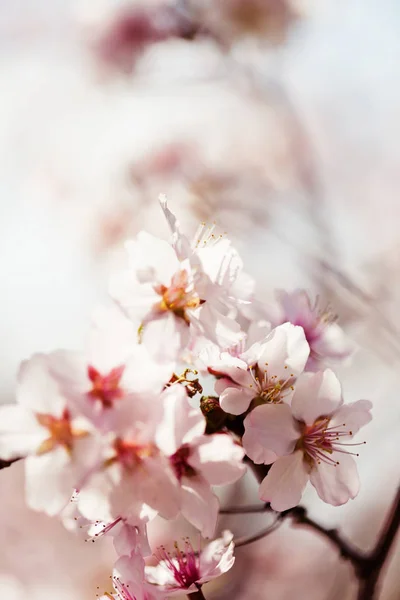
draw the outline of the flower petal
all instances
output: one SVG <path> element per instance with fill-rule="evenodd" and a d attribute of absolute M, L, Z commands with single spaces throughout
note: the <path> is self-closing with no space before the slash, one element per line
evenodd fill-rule
<path fill-rule="evenodd" d="M 351 403 L 342 405 L 338 411 L 333 416 L 330 422 L 330 426 L 345 426 L 346 430 L 351 431 L 350 437 L 354 436 L 359 430 L 363 426 L 370 422 L 372 418 L 372 416 L 370 412 L 372 408 L 372 403 L 367 400 L 361 400 Z M 346 437 L 342 435 L 342 439 Z"/>
<path fill-rule="evenodd" d="M 308 481 L 309 477 L 303 458 L 303 452 L 297 451 L 290 455 L 279 458 L 272 466 L 270 471 L 261 484 L 259 491 L 259 495 L 260 499 L 266 502 L 270 502 L 272 508 L 277 511 L 283 511 L 298 505 L 300 501 L 305 487 Z"/>
<path fill-rule="evenodd" d="M 204 436 L 197 441 L 188 459 L 189 464 L 204 476 L 210 485 L 224 485 L 232 483 L 238 480 L 246 471 L 246 467 L 243 463 L 244 451 L 242 447 L 235 443 L 231 436 L 224 434 L 213 434 L 215 435 Z"/>
<path fill-rule="evenodd" d="M 277 460 L 278 456 L 273 451 L 266 448 L 258 441 L 257 436 L 255 436 L 250 428 L 246 431 L 242 437 L 242 443 L 247 456 L 256 464 L 271 464 Z"/>
<path fill-rule="evenodd" d="M 249 408 L 251 401 L 255 394 L 251 391 L 244 390 L 240 388 L 229 387 L 224 390 L 220 396 L 220 405 L 223 410 L 228 413 L 236 415 L 239 415 L 243 413 Z"/>
<path fill-rule="evenodd" d="M 293 414 L 296 419 L 305 423 L 311 426 L 320 416 L 329 416 L 340 407 L 343 401 L 341 394 L 341 385 L 336 375 L 329 368 L 324 371 L 320 371 L 316 373 L 305 373 L 297 380 L 292 401 L 292 408 Z"/>
<path fill-rule="evenodd" d="M 181 511 L 184 517 L 201 532 L 203 537 L 212 537 L 214 533 L 217 521 L 219 509 L 219 502 L 217 498 L 213 493 L 209 484 L 206 480 L 198 476 L 189 478 L 183 477 L 181 484 Z"/>
<path fill-rule="evenodd" d="M 176 452 L 181 445 L 188 443 L 200 436 L 204 433 L 206 422 L 204 417 L 200 410 L 191 406 L 184 388 L 180 385 L 173 385 L 164 392 L 162 396 L 163 400 L 163 417 L 156 433 L 156 442 L 159 447 L 166 455 L 170 456 Z"/>
<path fill-rule="evenodd" d="M 264 370 L 267 364 L 267 370 L 268 378 L 274 377 L 278 380 L 287 379 L 289 375 L 297 376 L 303 371 L 309 356 L 310 349 L 305 337 L 303 328 L 290 323 L 286 323 L 273 329 L 266 339 L 262 353 L 258 361 L 259 369 Z"/>
<path fill-rule="evenodd" d="M 5 460 L 10 460 L 16 458 L 23 457 L 35 453 L 43 441 L 48 437 L 45 429 L 41 427 L 32 413 L 20 406 L 16 405 L 6 405 L 0 407 L 0 457 Z"/>
<path fill-rule="evenodd" d="M 334 506 L 339 506 L 356 497 L 359 490 L 359 479 L 356 464 L 353 458 L 347 454 L 337 453 L 333 452 L 331 458 L 339 463 L 335 466 L 322 461 L 313 468 L 310 475 L 310 481 L 315 488 L 320 498 L 325 502 Z"/>
<path fill-rule="evenodd" d="M 300 436 L 295 424 L 290 407 L 285 404 L 277 404 L 275 405 L 264 405 L 257 407 L 248 415 L 244 421 L 244 425 L 248 441 L 250 438 L 250 446 L 253 442 L 252 438 L 266 449 L 271 450 L 279 456 L 285 455 L 292 452 L 296 443 Z"/>

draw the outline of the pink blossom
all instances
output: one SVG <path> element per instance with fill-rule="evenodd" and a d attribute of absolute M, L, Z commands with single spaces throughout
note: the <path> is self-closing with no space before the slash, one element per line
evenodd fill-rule
<path fill-rule="evenodd" d="M 169 458 L 170 464 L 174 472 L 180 488 L 180 509 L 185 518 L 201 531 L 203 537 L 210 537 L 214 534 L 219 508 L 219 503 L 211 488 L 212 485 L 226 485 L 239 479 L 244 473 L 246 468 L 242 462 L 244 451 L 228 434 L 204 435 L 205 425 L 205 419 L 200 410 L 190 406 L 184 389 L 179 386 L 172 397 L 166 398 L 164 420 L 157 432 L 157 444 Z"/>
<path fill-rule="evenodd" d="M 309 355 L 309 348 L 302 328 L 286 323 L 272 330 L 264 340 L 255 343 L 238 357 L 234 357 L 227 353 L 221 354 L 219 361 L 209 365 L 209 372 L 220 377 L 216 383 L 215 388 L 216 393 L 220 395 L 220 402 L 222 409 L 226 412 L 238 415 L 248 410 L 251 404 L 260 404 L 280 402 L 284 398 L 289 401 L 294 389 L 293 384 L 296 378 L 303 371 Z"/>
<path fill-rule="evenodd" d="M 42 510 L 51 516 L 60 512 L 67 503 L 74 489 L 81 487 L 100 461 L 100 439 L 90 422 L 75 411 L 74 405 L 62 394 L 57 382 L 49 371 L 53 355 L 36 354 L 28 361 L 23 362 L 18 375 L 17 396 L 17 405 L 0 406 L 0 457 L 7 459 L 25 457 L 26 495 L 29 506 L 37 510 Z"/>
<path fill-rule="evenodd" d="M 275 325 L 288 321 L 295 325 L 303 327 L 307 341 L 310 347 L 310 356 L 305 369 L 315 371 L 324 367 L 330 360 L 335 362 L 342 361 L 351 355 L 353 349 L 350 343 L 346 338 L 343 331 L 336 322 L 337 318 L 328 307 L 322 310 L 318 307 L 317 300 L 313 305 L 306 291 L 298 289 L 290 293 L 282 290 L 277 292 L 277 304 L 270 311 L 268 316 Z"/>
<path fill-rule="evenodd" d="M 299 503 L 306 484 L 310 481 L 323 501 L 333 505 L 341 505 L 357 495 L 359 488 L 359 482 L 357 470 L 353 455 L 359 456 L 352 451 L 355 444 L 351 440 L 361 427 L 371 420 L 370 410 L 372 406 L 368 400 L 361 400 L 344 406 L 339 381 L 331 370 L 327 369 L 316 373 L 305 373 L 298 379 L 291 406 L 285 404 L 265 405 L 255 408 L 244 420 L 245 432 L 243 439 L 243 445 L 250 458 L 256 462 L 274 463 L 260 486 L 260 498 L 271 503 L 273 509 L 282 511 L 292 507 Z M 267 451 L 264 458 L 259 451 L 260 446 Z"/>
<path fill-rule="evenodd" d="M 235 559 L 233 555 L 234 547 L 231 532 L 225 531 L 223 536 L 211 542 L 201 552 L 196 552 L 188 539 L 184 544 L 184 551 L 180 550 L 178 544 L 175 544 L 175 551 L 172 555 L 163 548 L 159 550 L 160 561 L 158 565 L 145 567 L 146 580 L 152 584 L 154 588 L 163 592 L 169 596 L 174 596 L 188 594 L 197 591 L 202 584 L 218 577 L 229 570 L 233 566 Z"/>
<path fill-rule="evenodd" d="M 119 517 L 108 523 L 98 520 L 94 521 L 86 518 L 79 512 L 79 492 L 75 491 L 68 506 L 64 509 L 61 515 L 62 521 L 65 527 L 69 530 L 77 532 L 84 532 L 86 541 L 94 542 L 104 536 L 110 536 L 113 538 L 114 548 L 119 556 L 130 555 L 132 551 L 139 551 L 144 556 L 149 556 L 151 551 L 147 535 L 147 522 L 156 516 L 156 512 L 144 505 L 140 515 L 134 514 L 124 517 Z"/>
<path fill-rule="evenodd" d="M 148 392 L 131 396 L 127 401 L 128 409 L 124 418 L 119 419 L 115 424 L 114 430 L 106 437 L 106 443 L 103 455 L 103 468 L 94 474 L 79 494 L 79 509 L 85 517 L 91 520 L 99 520 L 109 523 L 120 517 L 141 516 L 145 507 L 149 507 L 166 518 L 173 518 L 179 513 L 179 491 L 176 478 L 168 457 L 162 451 L 157 444 L 157 431 L 163 420 L 163 411 L 169 401 L 173 402 L 175 394 L 182 391 L 180 386 L 172 386 L 157 394 Z"/>
<path fill-rule="evenodd" d="M 137 333 L 133 324 L 116 306 L 101 308 L 94 312 L 86 353 L 81 353 L 70 351 L 59 351 L 52 354 L 50 365 L 52 374 L 57 380 L 65 396 L 73 402 L 78 410 L 95 424 L 101 431 L 112 431 L 118 427 L 118 420 L 126 421 L 133 407 L 135 395 L 146 393 L 159 393 L 170 378 L 174 369 L 174 364 L 167 360 L 157 364 L 149 354 L 145 346 L 138 344 Z"/>
<path fill-rule="evenodd" d="M 157 6 L 146 6 L 145 2 L 143 6 L 127 5 L 118 7 L 114 14 L 110 15 L 103 27 L 94 37 L 93 44 L 93 49 L 99 61 L 107 67 L 117 70 L 123 73 L 130 73 L 135 66 L 137 61 L 149 46 L 166 40 L 174 36 L 186 35 L 188 25 L 182 14 L 172 6 L 166 4 Z"/>
<path fill-rule="evenodd" d="M 119 558 L 114 567 L 112 580 L 115 594 L 111 594 L 107 593 L 98 600 L 109 600 L 110 598 L 116 600 L 163 600 L 166 596 L 145 582 L 145 565 L 144 560 L 140 552 L 133 552 L 128 556 L 123 556 Z"/>
<path fill-rule="evenodd" d="M 162 206 L 172 231 L 172 244 L 141 231 L 135 240 L 127 241 L 126 246 L 129 257 L 129 268 L 111 279 L 110 294 L 116 299 L 126 313 L 140 329 L 143 341 L 160 361 L 167 356 L 177 356 L 188 342 L 190 336 L 204 336 L 222 347 L 227 347 L 238 342 L 242 335 L 239 324 L 235 320 L 239 304 L 248 300 L 239 296 L 234 284 L 242 272 L 243 265 L 238 255 L 224 236 L 214 235 L 215 225 L 206 230 L 203 223 L 191 244 L 180 232 L 176 218 L 166 205 L 166 201 L 162 199 Z"/>

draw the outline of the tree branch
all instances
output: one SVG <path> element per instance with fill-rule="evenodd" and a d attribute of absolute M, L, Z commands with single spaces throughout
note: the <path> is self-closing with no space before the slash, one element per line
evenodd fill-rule
<path fill-rule="evenodd" d="M 10 466 L 15 462 L 21 459 L 19 458 L 15 458 L 17 459 L 8 460 L 4 460 L 0 459 L 0 470 L 1 470 Z"/>
<path fill-rule="evenodd" d="M 300 505 L 277 514 L 277 523 L 286 518 L 291 518 L 294 524 L 309 527 L 330 541 L 338 551 L 341 557 L 351 562 L 359 582 L 359 591 L 358 600 L 372 600 L 376 598 L 377 588 L 381 572 L 400 526 L 400 487 L 399 487 L 390 512 L 383 527 L 375 547 L 368 555 L 362 552 L 347 542 L 336 529 L 327 529 L 308 517 L 306 509 Z M 267 503 L 262 506 L 235 507 L 229 507 L 224 511 L 230 511 L 225 514 L 243 514 L 255 512 L 271 511 L 271 506 Z M 247 460 L 260 483 L 266 475 L 270 467 L 261 465 L 253 465 L 247 458 Z M 259 535 L 258 539 L 264 536 Z"/>
<path fill-rule="evenodd" d="M 198 585 L 198 591 L 191 593 L 186 597 L 190 600 L 206 600 L 200 585 Z"/>

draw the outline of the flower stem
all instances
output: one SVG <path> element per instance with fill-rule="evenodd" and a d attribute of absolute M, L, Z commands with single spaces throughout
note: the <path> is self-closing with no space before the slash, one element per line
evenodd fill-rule
<path fill-rule="evenodd" d="M 198 591 L 194 592 L 187 596 L 188 599 L 191 600 L 206 600 L 204 595 L 200 586 L 198 586 Z"/>

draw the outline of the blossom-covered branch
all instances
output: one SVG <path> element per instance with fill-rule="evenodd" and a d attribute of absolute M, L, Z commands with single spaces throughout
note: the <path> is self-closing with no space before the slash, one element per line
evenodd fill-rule
<path fill-rule="evenodd" d="M 86 528 L 90 540 L 111 534 L 118 559 L 113 570 L 113 590 L 103 596 L 117 600 L 161 600 L 171 595 L 202 596 L 201 586 L 231 569 L 234 564 L 234 535 L 227 531 L 215 538 L 220 504 L 214 488 L 239 481 L 250 464 L 260 480 L 259 497 L 275 515 L 274 523 L 256 534 L 237 539 L 237 546 L 245 546 L 271 533 L 287 517 L 323 532 L 299 506 L 305 487 L 310 481 L 322 501 L 337 506 L 358 495 L 359 481 L 355 458 L 365 442 L 353 441 L 359 430 L 371 420 L 371 401 L 363 400 L 345 404 L 334 366 L 350 356 L 352 348 L 330 310 L 320 308 L 303 290 L 277 292 L 274 306 L 259 301 L 254 280 L 245 272 L 242 260 L 226 235 L 214 225 L 201 224 L 191 239 L 185 235 L 163 196 L 159 201 L 171 233 L 170 243 L 143 231 L 126 243 L 127 267 L 111 277 L 109 291 L 113 302 L 94 311 L 89 339 L 82 351 L 57 350 L 47 354 L 39 353 L 22 363 L 17 379 L 17 404 L 0 407 L 0 458 L 7 463 L 24 456 L 27 504 L 32 508 L 62 519 L 69 528 Z M 160 519 L 172 520 L 181 515 L 210 542 L 194 546 L 189 538 L 152 549 L 146 530 Z M 342 549 L 342 554 L 356 563 L 336 533 L 325 534 Z M 201 397 L 205 379 L 214 386 L 216 396 Z M 384 543 L 377 560 L 384 556 L 387 547 Z M 149 564 L 149 556 L 156 555 L 157 564 Z"/>

